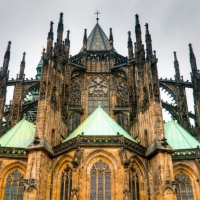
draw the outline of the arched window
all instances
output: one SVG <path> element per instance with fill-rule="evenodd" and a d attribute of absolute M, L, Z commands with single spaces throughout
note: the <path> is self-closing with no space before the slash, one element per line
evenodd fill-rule
<path fill-rule="evenodd" d="M 72 181 L 72 170 L 68 165 L 67 167 L 62 174 L 61 181 L 60 197 L 60 200 L 70 200 L 71 198 Z"/>
<path fill-rule="evenodd" d="M 175 176 L 175 180 L 177 184 L 176 186 L 177 200 L 191 200 L 195 199 L 193 197 L 193 193 L 190 179 L 187 176 L 181 172 L 179 174 Z"/>
<path fill-rule="evenodd" d="M 5 190 L 4 200 L 23 200 L 24 186 L 24 179 L 23 175 L 18 172 L 18 170 L 15 171 L 9 175 L 6 181 L 6 185 Z"/>
<path fill-rule="evenodd" d="M 128 115 L 125 114 L 120 112 L 121 113 L 117 113 L 117 122 L 122 128 L 128 132 Z"/>
<path fill-rule="evenodd" d="M 69 116 L 68 123 L 68 135 L 74 131 L 80 124 L 80 122 L 81 114 L 76 112 L 77 113 L 73 113 L 73 114 Z"/>
<path fill-rule="evenodd" d="M 94 78 L 90 85 L 89 90 L 88 106 L 88 110 L 89 116 L 98 106 L 98 102 L 101 102 L 101 106 L 108 114 L 109 109 L 108 96 L 108 87 L 105 80 L 102 77 L 98 76 Z"/>
<path fill-rule="evenodd" d="M 94 164 L 91 170 L 90 175 L 90 200 L 111 200 L 111 172 L 107 164 L 104 163 L 100 160 L 98 163 Z"/>
<path fill-rule="evenodd" d="M 130 186 L 131 200 L 140 200 L 139 185 L 139 181 L 138 176 L 134 169 L 131 169 L 130 172 Z"/>

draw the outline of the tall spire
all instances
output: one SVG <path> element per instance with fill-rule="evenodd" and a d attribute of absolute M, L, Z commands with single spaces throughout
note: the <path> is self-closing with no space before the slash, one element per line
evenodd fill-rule
<path fill-rule="evenodd" d="M 11 44 L 12 44 L 10 40 L 8 43 L 7 49 L 5 53 L 4 59 L 6 59 L 10 60 L 10 52 Z"/>
<path fill-rule="evenodd" d="M 110 28 L 109 42 L 110 46 L 110 50 L 113 50 L 113 39 L 112 28 Z"/>
<path fill-rule="evenodd" d="M 47 55 L 51 55 L 52 53 L 52 47 L 54 34 L 53 33 L 53 24 L 54 24 L 52 20 L 50 23 L 50 30 L 48 34 L 47 43 L 47 49 L 46 53 Z"/>
<path fill-rule="evenodd" d="M 69 45 L 70 47 L 70 39 L 69 41 L 70 30 L 67 31 L 67 36 L 65 40 L 65 45 Z"/>
<path fill-rule="evenodd" d="M 20 81 L 23 77 L 25 65 L 25 58 L 26 54 L 24 51 L 23 55 L 20 67 L 19 78 Z"/>
<path fill-rule="evenodd" d="M 132 32 L 128 31 L 128 51 L 129 59 L 133 59 L 133 46 L 131 37 L 131 33 Z"/>
<path fill-rule="evenodd" d="M 48 39 L 50 39 L 50 37 L 53 41 L 53 24 L 54 24 L 52 20 L 50 23 L 50 30 L 48 34 Z"/>
<path fill-rule="evenodd" d="M 152 55 L 152 44 L 151 35 L 149 34 L 148 23 L 145 24 L 146 30 L 145 38 L 146 44 L 147 58 L 151 57 Z"/>
<path fill-rule="evenodd" d="M 192 45 L 190 42 L 189 47 L 190 61 L 193 74 L 193 75 L 197 73 L 197 67 L 196 60 L 193 50 Z"/>
<path fill-rule="evenodd" d="M 174 52 L 174 65 L 176 77 L 177 80 L 180 80 L 181 77 L 180 76 L 179 61 L 178 63 L 176 52 L 174 50 L 173 54 Z"/>
<path fill-rule="evenodd" d="M 61 11 L 60 15 L 59 24 L 58 22 L 57 36 L 57 41 L 58 45 L 62 45 L 63 31 L 64 30 L 63 23 L 63 14 Z"/>
<path fill-rule="evenodd" d="M 85 49 L 86 51 L 87 47 L 87 29 L 84 29 L 84 33 L 83 42 L 83 49 Z"/>
<path fill-rule="evenodd" d="M 142 43 L 141 33 L 141 29 L 139 21 L 139 16 L 137 13 L 135 16 L 136 22 L 135 26 L 136 40 L 137 45 L 141 45 Z"/>

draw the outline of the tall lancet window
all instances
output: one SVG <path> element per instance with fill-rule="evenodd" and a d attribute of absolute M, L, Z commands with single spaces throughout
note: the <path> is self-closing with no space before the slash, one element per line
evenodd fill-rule
<path fill-rule="evenodd" d="M 24 186 L 24 180 L 23 175 L 18 172 L 18 170 L 15 171 L 9 175 L 6 181 L 6 185 L 5 190 L 4 200 L 23 200 Z"/>
<path fill-rule="evenodd" d="M 70 200 L 71 198 L 72 181 L 72 170 L 68 165 L 67 167 L 62 174 L 61 179 L 60 197 L 60 200 Z"/>
<path fill-rule="evenodd" d="M 139 181 L 138 176 L 134 169 L 131 169 L 130 172 L 130 188 L 131 196 L 131 200 L 140 200 L 140 195 L 139 190 L 140 192 L 139 187 Z"/>
<path fill-rule="evenodd" d="M 191 200 L 195 199 L 193 197 L 193 193 L 190 179 L 184 174 L 181 171 L 175 178 L 175 180 L 177 184 L 176 186 L 177 200 Z"/>
<path fill-rule="evenodd" d="M 90 200 L 111 200 L 111 170 L 110 170 L 108 165 L 104 163 L 100 160 L 98 163 L 94 164 L 91 170 L 90 175 Z"/>
<path fill-rule="evenodd" d="M 108 87 L 105 80 L 100 76 L 96 76 L 92 81 L 89 88 L 88 106 L 88 114 L 90 115 L 98 106 L 98 102 L 101 102 L 101 106 L 108 114 L 109 110 L 108 95 Z"/>

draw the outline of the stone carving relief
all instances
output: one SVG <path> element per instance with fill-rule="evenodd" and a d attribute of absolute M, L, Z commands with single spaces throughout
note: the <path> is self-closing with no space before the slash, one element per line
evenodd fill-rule
<path fill-rule="evenodd" d="M 51 106 L 54 111 L 58 110 L 58 106 L 56 96 L 56 86 L 54 86 L 52 90 L 51 99 Z"/>
<path fill-rule="evenodd" d="M 68 108 L 69 94 L 69 87 L 67 83 L 64 88 L 64 92 L 63 90 L 64 95 L 62 96 L 64 96 L 63 103 L 62 114 L 62 118 L 63 122 L 67 125 L 68 121 Z"/>
<path fill-rule="evenodd" d="M 43 82 L 40 90 L 40 100 L 44 100 L 45 98 L 46 86 L 46 82 Z"/>
<path fill-rule="evenodd" d="M 148 92 L 146 86 L 144 86 L 143 89 L 143 98 L 140 105 L 140 109 L 143 114 L 148 108 L 149 106 L 149 99 Z"/>
<path fill-rule="evenodd" d="M 130 120 L 131 122 L 135 122 L 137 119 L 136 120 L 137 112 L 137 101 L 136 92 L 131 85 L 129 91 L 129 100 L 131 109 L 130 116 Z"/>
<path fill-rule="evenodd" d="M 72 81 L 70 87 L 69 103 L 70 106 L 75 107 L 80 106 L 81 104 L 81 87 L 79 83 L 77 81 L 73 80 Z"/>
<path fill-rule="evenodd" d="M 72 163 L 75 168 L 78 166 L 79 166 L 83 153 L 83 148 L 78 147 L 75 152 L 72 160 Z"/>

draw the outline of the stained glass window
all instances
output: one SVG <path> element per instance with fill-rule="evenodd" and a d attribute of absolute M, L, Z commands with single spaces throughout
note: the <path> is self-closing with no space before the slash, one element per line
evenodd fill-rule
<path fill-rule="evenodd" d="M 69 200 L 71 199 L 71 195 L 72 181 L 72 171 L 70 167 L 68 165 L 67 167 L 62 174 L 61 179 L 60 197 L 60 200 Z"/>
<path fill-rule="evenodd" d="M 104 163 L 100 160 L 98 163 L 94 164 L 91 170 L 90 175 L 90 200 L 111 200 L 111 172 L 107 164 Z"/>
<path fill-rule="evenodd" d="M 131 200 L 140 200 L 139 185 L 139 181 L 138 176 L 134 169 L 131 169 L 130 174 L 130 186 Z"/>
<path fill-rule="evenodd" d="M 16 171 L 15 171 L 9 175 L 6 181 L 6 185 L 5 189 L 4 200 L 23 200 L 24 186 L 24 180 L 23 175 L 21 175 L 18 171 L 17 169 Z"/>
<path fill-rule="evenodd" d="M 177 182 L 176 188 L 177 200 L 191 200 L 195 199 L 193 197 L 193 193 L 190 179 L 184 174 L 181 171 L 175 178 L 176 184 Z"/>
<path fill-rule="evenodd" d="M 102 77 L 98 76 L 94 78 L 90 85 L 89 90 L 88 105 L 88 109 L 89 115 L 98 107 L 98 103 L 101 102 L 101 106 L 108 114 L 109 109 L 108 96 L 108 87 L 105 80 Z"/>
<path fill-rule="evenodd" d="M 128 115 L 125 114 L 121 112 L 119 113 L 117 113 L 117 122 L 122 128 L 128 132 L 129 131 L 128 128 Z"/>
<path fill-rule="evenodd" d="M 73 114 L 69 116 L 68 121 L 68 135 L 74 131 L 80 124 L 81 114 L 77 112 L 75 113 L 73 113 Z"/>

